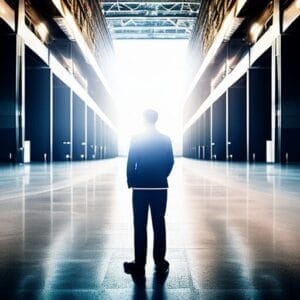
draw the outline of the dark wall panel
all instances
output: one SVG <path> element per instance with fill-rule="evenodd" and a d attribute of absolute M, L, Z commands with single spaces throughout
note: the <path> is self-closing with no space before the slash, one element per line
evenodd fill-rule
<path fill-rule="evenodd" d="M 205 119 L 203 114 L 200 118 L 199 122 L 200 140 L 200 159 L 204 159 L 204 155 L 203 151 L 204 147 L 203 147 L 205 144 Z"/>
<path fill-rule="evenodd" d="M 85 158 L 85 148 L 86 144 L 85 137 L 85 105 L 83 101 L 75 94 L 73 94 L 73 160 L 81 160 Z"/>
<path fill-rule="evenodd" d="M 44 161 L 44 154 L 47 154 L 47 162 L 50 158 L 50 87 L 50 69 L 46 68 L 26 68 L 25 93 L 25 139 L 31 141 L 31 161 Z"/>
<path fill-rule="evenodd" d="M 295 28 L 295 32 L 291 31 L 290 33 L 283 37 L 282 44 L 282 124 L 281 157 L 282 162 L 286 162 L 286 154 L 288 157 L 288 162 L 300 162 L 300 83 L 300 59 L 299 55 L 300 51 L 299 38 L 300 20 L 298 24 L 294 24 Z"/>
<path fill-rule="evenodd" d="M 201 130 L 200 125 L 201 119 L 199 118 L 196 122 L 195 130 L 196 140 L 195 138 L 196 142 L 195 144 L 196 148 L 196 158 L 199 159 L 201 158 Z"/>
<path fill-rule="evenodd" d="M 102 146 L 103 144 L 102 158 L 104 158 L 104 159 L 108 157 L 109 150 L 108 147 L 109 149 L 108 136 L 108 127 L 103 121 L 102 124 Z"/>
<path fill-rule="evenodd" d="M 234 161 L 245 161 L 247 158 L 247 147 L 246 140 L 247 136 L 246 113 L 246 89 L 238 87 L 236 88 L 230 88 L 228 91 L 228 132 L 229 152 L 230 159 Z"/>
<path fill-rule="evenodd" d="M 71 126 L 70 121 L 71 116 L 70 105 L 70 89 L 59 80 L 54 78 L 53 101 L 53 157 L 54 161 L 62 161 L 69 160 L 71 155 Z"/>
<path fill-rule="evenodd" d="M 191 139 L 190 148 L 191 146 L 190 152 L 191 158 L 197 158 L 197 144 L 196 127 L 197 123 L 195 123 L 191 126 L 191 130 L 190 135 L 191 133 L 190 141 Z"/>
<path fill-rule="evenodd" d="M 15 160 L 16 156 L 16 83 L 16 75 L 15 71 L 16 67 L 16 36 L 0 35 L 0 63 L 1 67 L 0 72 L 0 162 L 6 162 Z M 11 160 L 10 157 L 10 152 L 11 154 Z"/>
<path fill-rule="evenodd" d="M 249 149 L 250 161 L 253 161 L 253 153 L 255 156 L 255 161 L 266 162 L 266 141 L 271 139 L 271 73 L 270 69 L 266 68 L 255 68 L 249 70 L 249 80 L 250 84 L 249 97 L 249 143 L 250 147 Z"/>
<path fill-rule="evenodd" d="M 95 157 L 95 148 L 96 140 L 95 121 L 95 114 L 89 107 L 87 110 L 87 159 L 94 159 Z"/>
<path fill-rule="evenodd" d="M 95 124 L 96 128 L 96 152 L 95 150 L 96 159 L 101 159 L 102 157 L 102 152 L 101 148 L 102 142 L 102 134 L 101 129 L 102 123 L 99 117 L 100 116 L 96 116 L 96 120 Z"/>
<path fill-rule="evenodd" d="M 205 158 L 206 160 L 211 158 L 211 109 L 209 109 L 205 112 L 204 116 L 205 130 L 205 144 L 204 142 L 205 150 Z"/>
<path fill-rule="evenodd" d="M 213 116 L 212 123 L 213 121 L 212 134 L 212 142 L 214 143 L 213 150 L 213 155 L 215 155 L 217 160 L 226 160 L 226 98 L 224 94 L 218 101 L 214 103 L 212 108 L 213 110 Z"/>

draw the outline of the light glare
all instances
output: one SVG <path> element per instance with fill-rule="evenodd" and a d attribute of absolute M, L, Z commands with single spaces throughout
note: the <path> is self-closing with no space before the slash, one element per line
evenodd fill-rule
<path fill-rule="evenodd" d="M 119 110 L 119 143 L 120 154 L 127 154 L 128 145 L 131 135 L 143 130 L 142 113 L 145 109 L 150 108 L 156 109 L 159 113 L 159 119 L 157 125 L 158 129 L 170 136 L 176 153 L 180 154 L 181 148 L 182 128 L 181 119 L 182 91 L 184 79 L 185 56 L 187 45 L 187 41 L 165 40 L 129 40 L 125 41 L 114 41 L 117 59 L 117 80 L 118 84 L 116 88 L 118 92 L 117 101 L 117 106 Z"/>
<path fill-rule="evenodd" d="M 255 42 L 257 39 L 263 28 L 263 25 L 257 22 L 253 24 L 250 30 L 250 31 L 252 42 Z"/>
<path fill-rule="evenodd" d="M 42 40 L 43 41 L 45 42 L 47 40 L 49 32 L 45 24 L 43 23 L 39 23 L 36 28 Z"/>

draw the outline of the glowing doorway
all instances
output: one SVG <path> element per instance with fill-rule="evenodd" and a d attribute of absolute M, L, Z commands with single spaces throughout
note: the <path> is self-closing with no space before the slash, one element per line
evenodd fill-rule
<path fill-rule="evenodd" d="M 117 103 L 119 118 L 119 151 L 120 155 L 126 155 L 131 135 L 140 131 L 143 127 L 142 122 L 141 115 L 144 109 L 149 108 L 154 108 L 159 112 L 158 129 L 171 137 L 175 154 L 180 155 L 182 146 L 182 99 L 184 80 L 186 53 L 188 40 L 115 40 L 114 45 L 117 59 L 116 64 L 116 85 Z"/>

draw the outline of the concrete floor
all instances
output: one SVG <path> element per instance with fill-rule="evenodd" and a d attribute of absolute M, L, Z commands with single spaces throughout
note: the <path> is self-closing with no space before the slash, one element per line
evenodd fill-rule
<path fill-rule="evenodd" d="M 205 162 L 182 159 L 177 159 L 170 181 L 169 197 L 167 213 L 168 247 L 167 257 L 170 262 L 170 272 L 165 281 L 155 277 L 150 248 L 146 273 L 146 289 L 136 286 L 130 276 L 123 273 L 122 262 L 133 258 L 132 219 L 130 193 L 125 184 L 125 159 L 117 159 L 97 162 L 45 165 L 41 164 L 22 166 L 0 166 L 0 299 L 212 299 L 300 299 L 300 166 L 285 166 L 233 164 Z"/>

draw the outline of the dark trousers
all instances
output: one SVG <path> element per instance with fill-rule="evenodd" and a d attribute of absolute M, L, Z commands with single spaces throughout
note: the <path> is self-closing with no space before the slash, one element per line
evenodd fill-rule
<path fill-rule="evenodd" d="M 154 235 L 153 256 L 155 264 L 159 265 L 163 263 L 165 259 L 166 249 L 166 237 L 165 216 L 167 200 L 167 190 L 133 190 L 133 206 L 134 228 L 135 261 L 137 265 L 144 267 L 146 263 L 147 247 L 147 230 L 148 210 L 150 206 L 153 227 Z"/>

